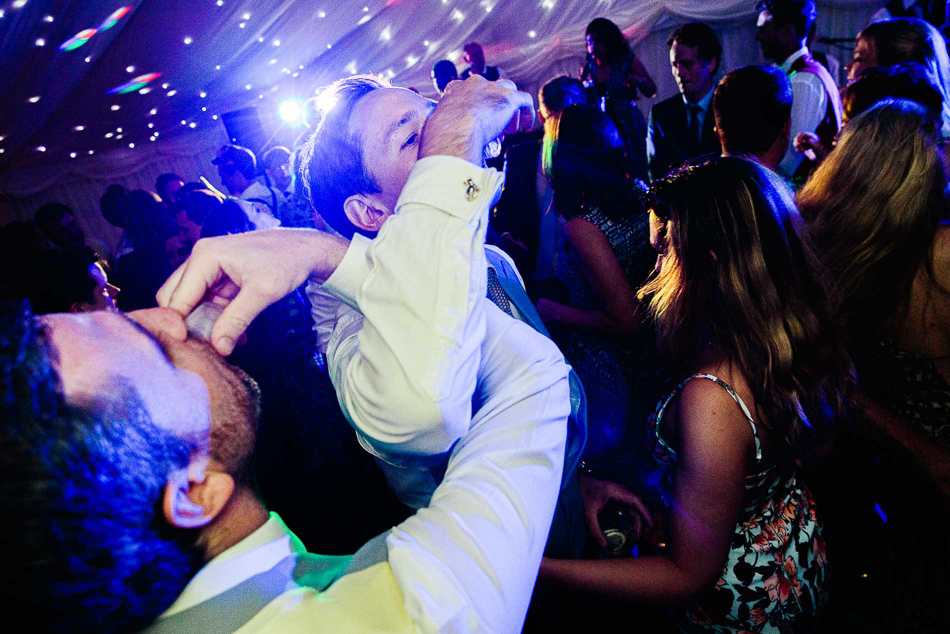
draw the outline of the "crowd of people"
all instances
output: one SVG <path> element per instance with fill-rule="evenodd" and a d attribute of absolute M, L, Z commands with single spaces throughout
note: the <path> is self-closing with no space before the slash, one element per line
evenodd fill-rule
<path fill-rule="evenodd" d="M 445 59 L 431 69 L 438 103 L 374 76 L 352 76 L 326 87 L 318 119 L 299 147 L 273 147 L 261 154 L 229 144 L 214 158 L 221 186 L 162 173 L 152 192 L 111 185 L 99 201 L 103 218 L 123 232 L 115 250 L 83 233 L 71 208 L 54 202 L 0 231 L 8 278 L 1 283 L 0 499 L 7 510 L 3 604 L 44 631 L 149 632 L 559 631 L 577 626 L 604 632 L 624 622 L 656 632 L 946 632 L 950 539 L 940 528 L 950 516 L 950 210 L 946 140 L 950 133 L 950 61 L 941 31 L 921 19 L 895 17 L 860 31 L 843 87 L 808 47 L 818 17 L 814 0 L 765 0 L 758 5 L 757 41 L 770 64 L 722 70 L 723 46 L 709 24 L 681 24 L 666 40 L 678 93 L 656 102 L 646 118 L 635 101 L 656 96 L 657 86 L 614 22 L 598 17 L 586 27 L 587 60 L 577 76 L 553 77 L 534 99 L 516 88 L 475 42 L 465 45 L 463 73 Z"/>

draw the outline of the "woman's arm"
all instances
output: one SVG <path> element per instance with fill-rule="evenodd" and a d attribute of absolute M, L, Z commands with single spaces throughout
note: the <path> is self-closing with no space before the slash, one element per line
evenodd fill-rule
<path fill-rule="evenodd" d="M 679 416 L 677 421 L 679 445 L 673 493 L 672 521 L 669 554 L 621 560 L 543 560 L 540 576 L 547 581 L 604 597 L 632 601 L 678 602 L 692 599 L 715 584 L 722 574 L 741 509 L 747 460 L 752 440 L 750 427 L 736 404 L 724 389 L 709 381 L 696 379 L 687 384 L 680 396 Z"/>
<path fill-rule="evenodd" d="M 628 73 L 624 80 L 626 84 L 639 88 L 644 95 L 649 98 L 655 97 L 657 93 L 657 87 L 649 72 L 640 60 L 635 55 L 630 64 Z"/>
<path fill-rule="evenodd" d="M 537 307 L 544 321 L 561 324 L 604 336 L 627 336 L 636 332 L 642 324 L 643 318 L 638 302 L 606 237 L 595 225 L 582 218 L 573 218 L 565 225 L 565 236 L 577 255 L 580 268 L 595 297 L 600 308 L 595 310 L 583 310 L 546 300 L 540 300 Z"/>

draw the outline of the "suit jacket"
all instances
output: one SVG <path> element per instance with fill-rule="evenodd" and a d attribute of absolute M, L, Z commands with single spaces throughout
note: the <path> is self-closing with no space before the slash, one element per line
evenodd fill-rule
<path fill-rule="evenodd" d="M 717 155 L 721 153 L 721 146 L 716 133 L 712 104 L 706 112 L 700 143 L 697 147 L 688 138 L 688 115 L 685 103 L 681 94 L 677 94 L 654 105 L 651 110 L 649 127 L 654 149 L 649 162 L 651 179 L 655 180 L 664 176 L 677 167 L 686 159 L 712 153 Z"/>

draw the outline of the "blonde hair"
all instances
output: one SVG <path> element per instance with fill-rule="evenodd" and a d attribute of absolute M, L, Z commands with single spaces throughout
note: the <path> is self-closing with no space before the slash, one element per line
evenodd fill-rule
<path fill-rule="evenodd" d="M 844 407 L 843 395 L 853 375 L 852 364 L 840 340 L 828 278 L 810 246 L 790 190 L 774 174 L 751 161 L 737 157 L 723 157 L 702 164 L 683 167 L 654 185 L 653 212 L 667 221 L 662 268 L 640 292 L 640 298 L 650 297 L 650 309 L 655 318 L 660 345 L 684 374 L 695 372 L 701 358 L 732 363 L 738 368 L 753 392 L 757 419 L 762 413 L 784 449 L 784 459 L 798 462 L 810 454 L 823 439 L 825 431 Z"/>
<path fill-rule="evenodd" d="M 913 281 L 922 265 L 936 286 L 932 266 L 933 241 L 938 225 L 946 216 L 946 174 L 939 148 L 942 141 L 938 122 L 925 108 L 915 102 L 889 99 L 880 102 L 851 121 L 844 129 L 836 148 L 816 171 L 798 196 L 799 207 L 809 224 L 809 231 L 827 267 L 836 279 L 851 332 L 856 335 L 866 335 L 900 319 L 909 306 Z"/>

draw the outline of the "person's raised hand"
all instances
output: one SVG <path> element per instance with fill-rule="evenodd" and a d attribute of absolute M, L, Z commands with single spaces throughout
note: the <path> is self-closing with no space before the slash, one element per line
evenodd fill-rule
<path fill-rule="evenodd" d="M 444 95 L 427 121 L 423 130 L 420 158 L 437 155 L 457 156 L 481 166 L 485 147 L 503 133 L 509 134 L 530 128 L 534 121 L 534 104 L 530 94 L 518 91 L 513 82 L 506 80 L 491 82 L 478 75 L 473 75 L 466 80 L 450 82 Z"/>
<path fill-rule="evenodd" d="M 196 244 L 189 259 L 177 269 L 159 290 L 156 297 L 160 306 L 171 308 L 186 318 L 202 301 L 211 301 L 225 308 L 211 330 L 211 341 L 217 351 L 223 355 L 231 353 L 238 338 L 259 313 L 310 279 L 323 283 L 333 272 L 347 250 L 348 241 L 324 232 L 302 229 L 275 229 L 200 240 Z"/>
<path fill-rule="evenodd" d="M 635 541 L 639 538 L 643 524 L 652 527 L 653 523 L 649 510 L 639 497 L 620 484 L 601 480 L 582 474 L 579 478 L 580 490 L 583 500 L 584 515 L 590 534 L 602 548 L 607 546 L 606 538 L 599 524 L 598 516 L 609 501 L 613 500 L 623 503 L 631 509 L 629 516 L 635 527 L 631 541 Z"/>
<path fill-rule="evenodd" d="M 825 156 L 827 151 L 817 134 L 809 132 L 800 132 L 793 140 L 794 151 L 804 154 L 811 160 L 816 160 Z"/>

